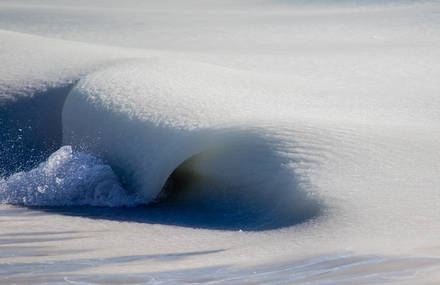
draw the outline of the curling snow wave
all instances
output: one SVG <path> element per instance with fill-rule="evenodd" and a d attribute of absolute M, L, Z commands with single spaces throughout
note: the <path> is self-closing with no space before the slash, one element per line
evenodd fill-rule
<path fill-rule="evenodd" d="M 203 167 L 196 162 L 193 170 L 204 175 L 220 177 L 232 183 L 239 177 L 253 181 L 239 172 L 250 171 L 243 165 L 265 168 L 263 165 L 271 161 L 267 154 L 279 157 L 279 140 L 274 141 L 265 130 L 265 118 L 272 115 L 264 110 L 275 110 L 278 114 L 279 104 L 270 104 L 272 94 L 258 92 L 257 81 L 249 80 L 240 73 L 201 64 L 157 59 L 142 62 L 119 64 L 89 75 L 82 79 L 68 95 L 63 111 L 63 143 L 76 146 L 83 150 L 99 155 L 109 162 L 120 175 L 127 186 L 140 192 L 147 202 L 154 200 L 158 195 L 175 169 L 187 159 L 200 154 L 213 153 L 209 159 L 219 159 L 218 167 L 222 167 L 220 162 L 230 160 L 226 168 L 215 170 L 217 163 L 207 163 Z M 270 173 L 255 173 L 269 183 L 280 179 L 270 178 Z M 237 159 L 236 147 L 241 147 L 248 159 Z M 268 165 L 266 169 L 273 173 L 274 165 Z M 255 162 L 249 162 L 252 156 Z M 283 163 L 281 158 L 278 162 Z"/>
<path fill-rule="evenodd" d="M 11 12 L 28 16 L 28 10 L 11 4 L 0 12 L 1 31 L 0 60 L 0 120 L 2 133 L 0 144 L 1 198 L 3 202 L 30 205 L 129 205 L 158 202 L 203 207 L 198 216 L 206 210 L 237 214 L 236 220 L 247 220 L 274 228 L 299 224 L 312 226 L 302 232 L 303 238 L 295 249 L 309 250 L 317 244 L 333 249 L 344 243 L 347 248 L 393 250 L 437 246 L 440 229 L 439 194 L 440 88 L 436 80 L 440 75 L 439 4 L 433 2 L 366 5 L 330 5 L 324 1 L 321 7 L 284 4 L 256 8 L 250 14 L 247 2 L 235 7 L 232 2 L 223 8 L 225 13 L 204 13 L 213 9 L 197 2 L 179 17 L 190 14 L 196 21 L 176 21 L 164 26 L 152 26 L 145 19 L 173 18 L 179 16 L 168 7 L 133 9 L 94 9 L 87 18 L 76 17 L 83 9 L 62 8 L 70 11 L 76 26 L 54 24 L 52 31 L 40 22 L 41 17 L 15 17 Z M 47 21 L 63 22 L 62 16 L 42 6 L 39 10 Z M 108 33 L 108 22 L 119 23 L 112 34 Z M 66 199 L 56 196 L 62 191 L 74 198 Z M 31 21 L 24 26 L 15 20 L 24 18 Z M 204 32 L 200 32 L 200 23 L 210 23 Z M 293 227 L 292 231 L 303 231 L 303 227 Z"/>
<path fill-rule="evenodd" d="M 29 206 L 62 206 L 45 210 L 135 223 L 95 222 L 86 218 L 72 224 L 69 217 L 53 215 L 16 220 L 5 216 L 2 234 L 22 232 L 22 228 L 39 231 L 42 224 L 49 231 L 80 231 L 92 236 L 86 255 L 95 260 L 108 260 L 116 267 L 119 255 L 146 258 L 148 270 L 167 273 L 177 269 L 212 268 L 218 273 L 225 264 L 244 265 L 302 259 L 300 270 L 318 272 L 320 276 L 276 269 L 280 282 L 327 283 L 353 283 L 360 270 L 367 276 L 359 283 L 384 282 L 384 274 L 418 269 L 421 261 L 399 262 L 377 267 L 385 256 L 424 257 L 439 265 L 440 208 L 440 5 L 438 1 L 299 1 L 197 1 L 105 1 L 75 1 L 16 1 L 0 0 L 0 205 L 9 214 L 9 204 Z M 15 256 L 5 261 L 21 268 L 22 264 Z M 252 270 L 249 275 L 261 281 L 265 274 Z M 108 263 L 96 271 L 116 273 Z M 78 243 L 51 244 L 60 251 L 66 244 L 74 244 L 75 255 Z M 78 205 L 124 207 L 117 209 L 82 207 Z M 200 281 L 200 275 L 185 270 L 187 276 Z M 176 257 L 162 263 L 162 252 Z M 344 258 L 346 250 L 362 258 Z M 147 270 L 142 262 L 136 265 L 140 272 Z M 159 262 L 150 262 L 157 253 L 161 256 Z M 338 253 L 329 259 L 321 257 Z M 106 250 L 120 245 L 118 250 Z"/>
<path fill-rule="evenodd" d="M 79 81 L 68 95 L 62 112 L 63 130 L 63 144 L 74 146 L 76 150 L 91 153 L 101 158 L 112 167 L 127 190 L 140 196 L 148 203 L 164 200 L 203 201 L 211 205 L 225 204 L 228 208 L 244 211 L 243 216 L 252 214 L 259 223 L 273 222 L 279 225 L 290 225 L 317 216 L 321 211 L 322 206 L 318 198 L 313 196 L 313 187 L 308 178 L 308 170 L 317 162 L 309 152 L 314 143 L 310 138 L 305 148 L 295 141 L 295 137 L 307 137 L 300 131 L 307 126 L 283 121 L 290 117 L 289 98 L 281 98 L 282 94 L 273 94 L 264 91 L 267 79 L 241 72 L 206 64 L 164 59 L 151 59 L 118 63 L 90 74 Z M 271 100 L 272 96 L 278 96 L 278 101 Z M 314 156 L 320 156 L 319 149 Z"/>

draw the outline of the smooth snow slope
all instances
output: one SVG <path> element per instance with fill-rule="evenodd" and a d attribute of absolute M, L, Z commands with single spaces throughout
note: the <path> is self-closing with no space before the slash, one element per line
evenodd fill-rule
<path fill-rule="evenodd" d="M 387 281 L 415 276 L 419 269 L 431 266 L 438 270 L 440 227 L 440 84 L 440 4 L 436 1 L 334 1 L 123 1 L 86 1 L 73 4 L 66 1 L 0 1 L 0 154 L 0 194 L 2 219 L 1 242 L 14 244 L 13 236 L 34 235 L 36 248 L 48 245 L 60 251 L 38 258 L 15 245 L 4 258 L 4 280 L 20 282 L 39 273 L 39 282 L 115 280 L 177 282 L 232 282 L 344 284 Z M 16 209 L 6 203 L 33 206 L 95 205 L 116 207 L 161 202 L 150 207 L 111 209 L 52 208 L 44 211 Z M 266 265 L 230 271 L 227 266 L 249 266 L 254 263 Z M 37 238 L 59 231 L 62 238 Z M 76 279 L 70 279 L 69 270 L 78 270 Z M 55 272 L 68 277 L 58 280 Z"/>

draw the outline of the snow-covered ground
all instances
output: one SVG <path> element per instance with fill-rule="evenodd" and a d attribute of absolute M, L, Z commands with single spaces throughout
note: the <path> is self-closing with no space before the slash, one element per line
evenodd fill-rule
<path fill-rule="evenodd" d="M 183 1 L 1 1 L 0 6 L 0 269 L 0 283 L 147 284 L 201 283 L 251 284 L 359 284 L 394 281 L 403 284 L 435 284 L 440 281 L 440 47 L 440 1 L 301 1 L 297 0 Z"/>

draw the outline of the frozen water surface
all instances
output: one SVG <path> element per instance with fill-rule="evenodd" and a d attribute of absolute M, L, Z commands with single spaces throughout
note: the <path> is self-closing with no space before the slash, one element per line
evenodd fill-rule
<path fill-rule="evenodd" d="M 201 284 L 358 284 L 394 282 L 400 284 L 435 284 L 439 282 L 440 191 L 440 5 L 438 1 L 194 1 L 13 1 L 0 1 L 0 283 L 11 284 Z"/>

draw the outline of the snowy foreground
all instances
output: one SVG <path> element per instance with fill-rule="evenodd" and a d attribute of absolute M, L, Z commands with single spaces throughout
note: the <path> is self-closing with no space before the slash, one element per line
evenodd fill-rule
<path fill-rule="evenodd" d="M 440 1 L 273 0 L 205 1 L 110 1 L 1 0 L 0 7 L 0 284 L 173 284 L 177 283 L 242 284 L 358 284 L 394 282 L 400 284 L 439 284 L 440 275 Z"/>

